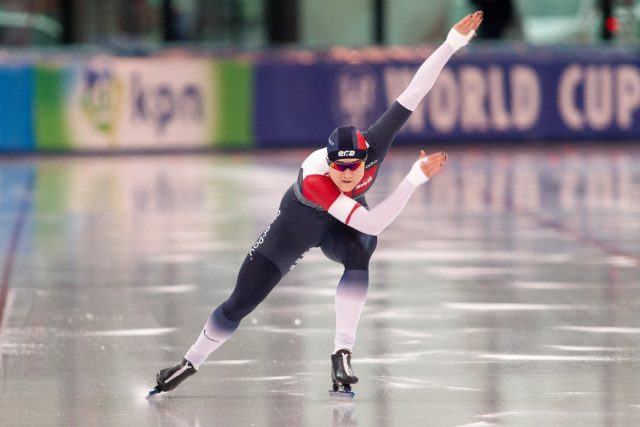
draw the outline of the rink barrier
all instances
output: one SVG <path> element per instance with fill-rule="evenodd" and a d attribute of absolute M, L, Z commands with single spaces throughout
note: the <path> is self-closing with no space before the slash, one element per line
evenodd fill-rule
<path fill-rule="evenodd" d="M 34 102 L 33 97 L 33 67 L 27 64 L 0 64 L 0 152 L 17 152 L 32 151 L 34 147 L 33 129 L 32 106 Z"/>
<path fill-rule="evenodd" d="M 270 147 L 312 147 L 322 143 L 335 126 L 349 124 L 366 129 L 400 93 L 434 47 L 349 50 L 338 47 L 324 52 L 284 51 L 215 57 L 187 52 L 166 56 L 123 57 L 107 55 L 50 57 L 37 59 L 25 64 L 0 63 L 0 112 L 0 151 L 99 151 Z M 576 49 L 537 48 L 514 45 L 498 48 L 481 45 L 459 51 L 444 68 L 429 95 L 421 103 L 397 137 L 398 143 L 424 143 L 430 141 L 506 142 L 532 140 L 635 140 L 640 138 L 640 55 L 633 49 L 593 47 Z"/>
<path fill-rule="evenodd" d="M 431 141 L 484 141 L 637 139 L 640 135 L 640 56 L 635 52 L 611 49 L 585 49 L 575 53 L 541 48 L 498 50 L 479 50 L 467 49 L 456 54 L 443 70 L 428 96 L 423 100 L 399 134 L 398 141 L 416 143 Z M 259 64 L 256 70 L 256 138 L 258 146 L 275 146 L 323 142 L 335 126 L 347 124 L 365 128 L 374 121 L 408 84 L 429 51 L 424 49 L 419 59 L 395 60 L 388 51 L 362 55 L 344 52 L 328 57 L 299 60 L 270 58 Z"/>
<path fill-rule="evenodd" d="M 215 144 L 215 131 L 217 127 L 215 82 L 218 73 L 212 60 L 201 58 L 176 59 L 172 58 L 141 58 L 95 57 L 69 64 L 36 64 L 36 144 L 39 149 L 47 150 L 66 149 L 93 150 L 114 150 L 123 149 L 146 150 L 201 147 Z"/>

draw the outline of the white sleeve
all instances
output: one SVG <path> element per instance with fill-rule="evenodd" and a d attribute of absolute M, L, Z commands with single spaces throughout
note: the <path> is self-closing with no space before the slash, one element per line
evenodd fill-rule
<path fill-rule="evenodd" d="M 353 199 L 350 198 L 342 193 L 338 197 L 329 207 L 327 211 L 331 215 L 343 223 L 348 224 L 349 218 L 355 210 L 357 210 L 361 205 Z"/>
<path fill-rule="evenodd" d="M 409 172 L 394 191 L 385 199 L 375 207 L 370 210 L 366 209 L 356 201 L 342 194 L 336 199 L 328 209 L 328 213 L 337 219 L 353 228 L 366 234 L 377 235 L 395 220 L 406 204 L 414 190 L 420 185 L 428 181 L 428 177 L 423 173 L 420 167 L 422 162 L 427 161 L 427 156 L 414 162 Z"/>
<path fill-rule="evenodd" d="M 444 66 L 456 51 L 467 44 L 471 38 L 476 34 L 473 30 L 468 35 L 463 35 L 452 28 L 449 32 L 446 41 L 435 50 L 425 61 L 419 68 L 409 85 L 397 99 L 398 102 L 410 111 L 414 111 L 421 100 L 431 89 Z"/>
<path fill-rule="evenodd" d="M 357 230 L 370 235 L 377 235 L 384 230 L 387 226 L 391 224 L 403 209 L 416 187 L 406 177 L 389 196 L 376 206 L 370 210 L 362 208 L 356 209 L 352 214 L 348 225 Z"/>

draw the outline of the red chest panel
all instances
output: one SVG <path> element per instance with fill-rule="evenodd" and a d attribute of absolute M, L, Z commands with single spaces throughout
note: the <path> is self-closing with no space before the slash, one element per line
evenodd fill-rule
<path fill-rule="evenodd" d="M 362 179 L 350 193 L 344 193 L 348 196 L 352 198 L 358 197 L 368 190 L 375 180 L 378 170 L 378 164 L 373 165 L 373 166 L 366 170 Z"/>

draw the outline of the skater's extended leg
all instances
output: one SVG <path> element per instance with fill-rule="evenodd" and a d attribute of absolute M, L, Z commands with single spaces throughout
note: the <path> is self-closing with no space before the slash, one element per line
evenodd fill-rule
<path fill-rule="evenodd" d="M 322 250 L 330 259 L 342 263 L 345 268 L 337 289 L 335 301 L 336 324 L 335 341 L 335 352 L 341 349 L 352 350 L 355 342 L 357 326 L 366 301 L 369 277 L 368 271 L 369 261 L 377 245 L 377 238 L 357 231 L 342 224 L 338 224 L 330 230 L 322 245 Z"/>
<path fill-rule="evenodd" d="M 333 220 L 327 215 L 319 215 L 299 202 L 292 186 L 283 197 L 276 219 L 268 226 L 251 248 L 240 269 L 234 290 L 228 299 L 214 310 L 209 317 L 196 341 L 186 354 L 183 362 L 173 367 L 162 370 L 157 379 L 158 385 L 150 392 L 150 396 L 167 390 L 165 377 L 169 378 L 173 388 L 189 375 L 195 372 L 201 364 L 235 332 L 241 320 L 259 305 L 301 256 L 309 249 L 318 245 L 327 228 Z"/>
<path fill-rule="evenodd" d="M 357 327 L 366 301 L 369 277 L 368 270 L 369 261 L 376 247 L 377 241 L 376 237 L 365 234 L 340 224 L 331 229 L 321 246 L 324 253 L 331 259 L 343 264 L 345 269 L 338 286 L 335 299 L 336 328 L 334 352 L 331 356 L 331 373 L 333 384 L 333 388 L 330 392 L 332 396 L 352 398 L 354 394 L 351 390 L 351 385 L 356 384 L 358 380 L 351 367 L 351 352 L 355 343 Z"/>
<path fill-rule="evenodd" d="M 337 385 L 343 386 L 343 391 L 353 396 L 350 389 L 350 385 L 358 383 L 358 379 L 351 368 L 351 353 L 355 340 L 356 332 L 360 317 L 365 304 L 368 285 L 368 270 L 345 270 L 339 284 L 335 299 L 336 321 L 335 344 L 334 352 L 331 356 L 332 368 L 332 379 L 334 383 L 334 393 Z"/>
<path fill-rule="evenodd" d="M 197 367 L 207 359 L 209 355 L 219 347 L 234 333 L 242 319 L 252 311 L 265 299 L 281 278 L 281 272 L 275 264 L 256 251 L 252 257 L 246 257 L 240 270 L 235 288 L 228 300 L 223 303 L 212 312 L 204 326 L 198 338 L 184 357 Z"/>
<path fill-rule="evenodd" d="M 247 255 L 238 274 L 236 286 L 228 300 L 217 307 L 209 317 L 196 341 L 188 351 L 181 363 L 169 368 L 161 370 L 156 377 L 156 387 L 149 392 L 149 396 L 174 389 L 183 381 L 195 373 L 200 365 L 204 361 L 234 333 L 243 317 L 250 313 L 266 298 L 282 276 L 277 266 L 261 254 L 257 252 L 251 256 Z"/>
<path fill-rule="evenodd" d="M 258 252 L 246 257 L 239 272 L 236 286 L 229 299 L 214 310 L 207 320 L 202 331 L 195 342 L 186 354 L 182 362 L 172 367 L 159 371 L 156 377 L 157 386 L 149 392 L 149 396 L 175 389 L 184 380 L 195 373 L 208 356 L 225 342 L 236 330 L 241 320 L 261 303 L 281 278 L 280 271 L 277 266 Z"/>
<path fill-rule="evenodd" d="M 367 270 L 345 270 L 339 283 L 336 294 L 335 299 L 336 331 L 335 329 L 335 351 L 342 349 L 346 349 L 352 351 L 355 341 L 357 328 L 366 300 L 369 274 Z"/>

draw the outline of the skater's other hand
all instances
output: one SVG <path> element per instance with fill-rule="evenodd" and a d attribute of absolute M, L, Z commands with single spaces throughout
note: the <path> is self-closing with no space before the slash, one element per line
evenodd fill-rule
<path fill-rule="evenodd" d="M 461 34 L 466 35 L 473 30 L 473 31 L 477 30 L 481 23 L 483 19 L 483 11 L 477 11 L 472 14 L 470 14 L 461 19 L 458 23 L 455 24 L 453 28 Z"/>
<path fill-rule="evenodd" d="M 443 168 L 447 161 L 448 155 L 444 152 L 440 152 L 428 155 L 421 149 L 420 154 L 418 159 L 421 160 L 420 167 L 425 176 L 430 179 L 434 176 Z"/>

